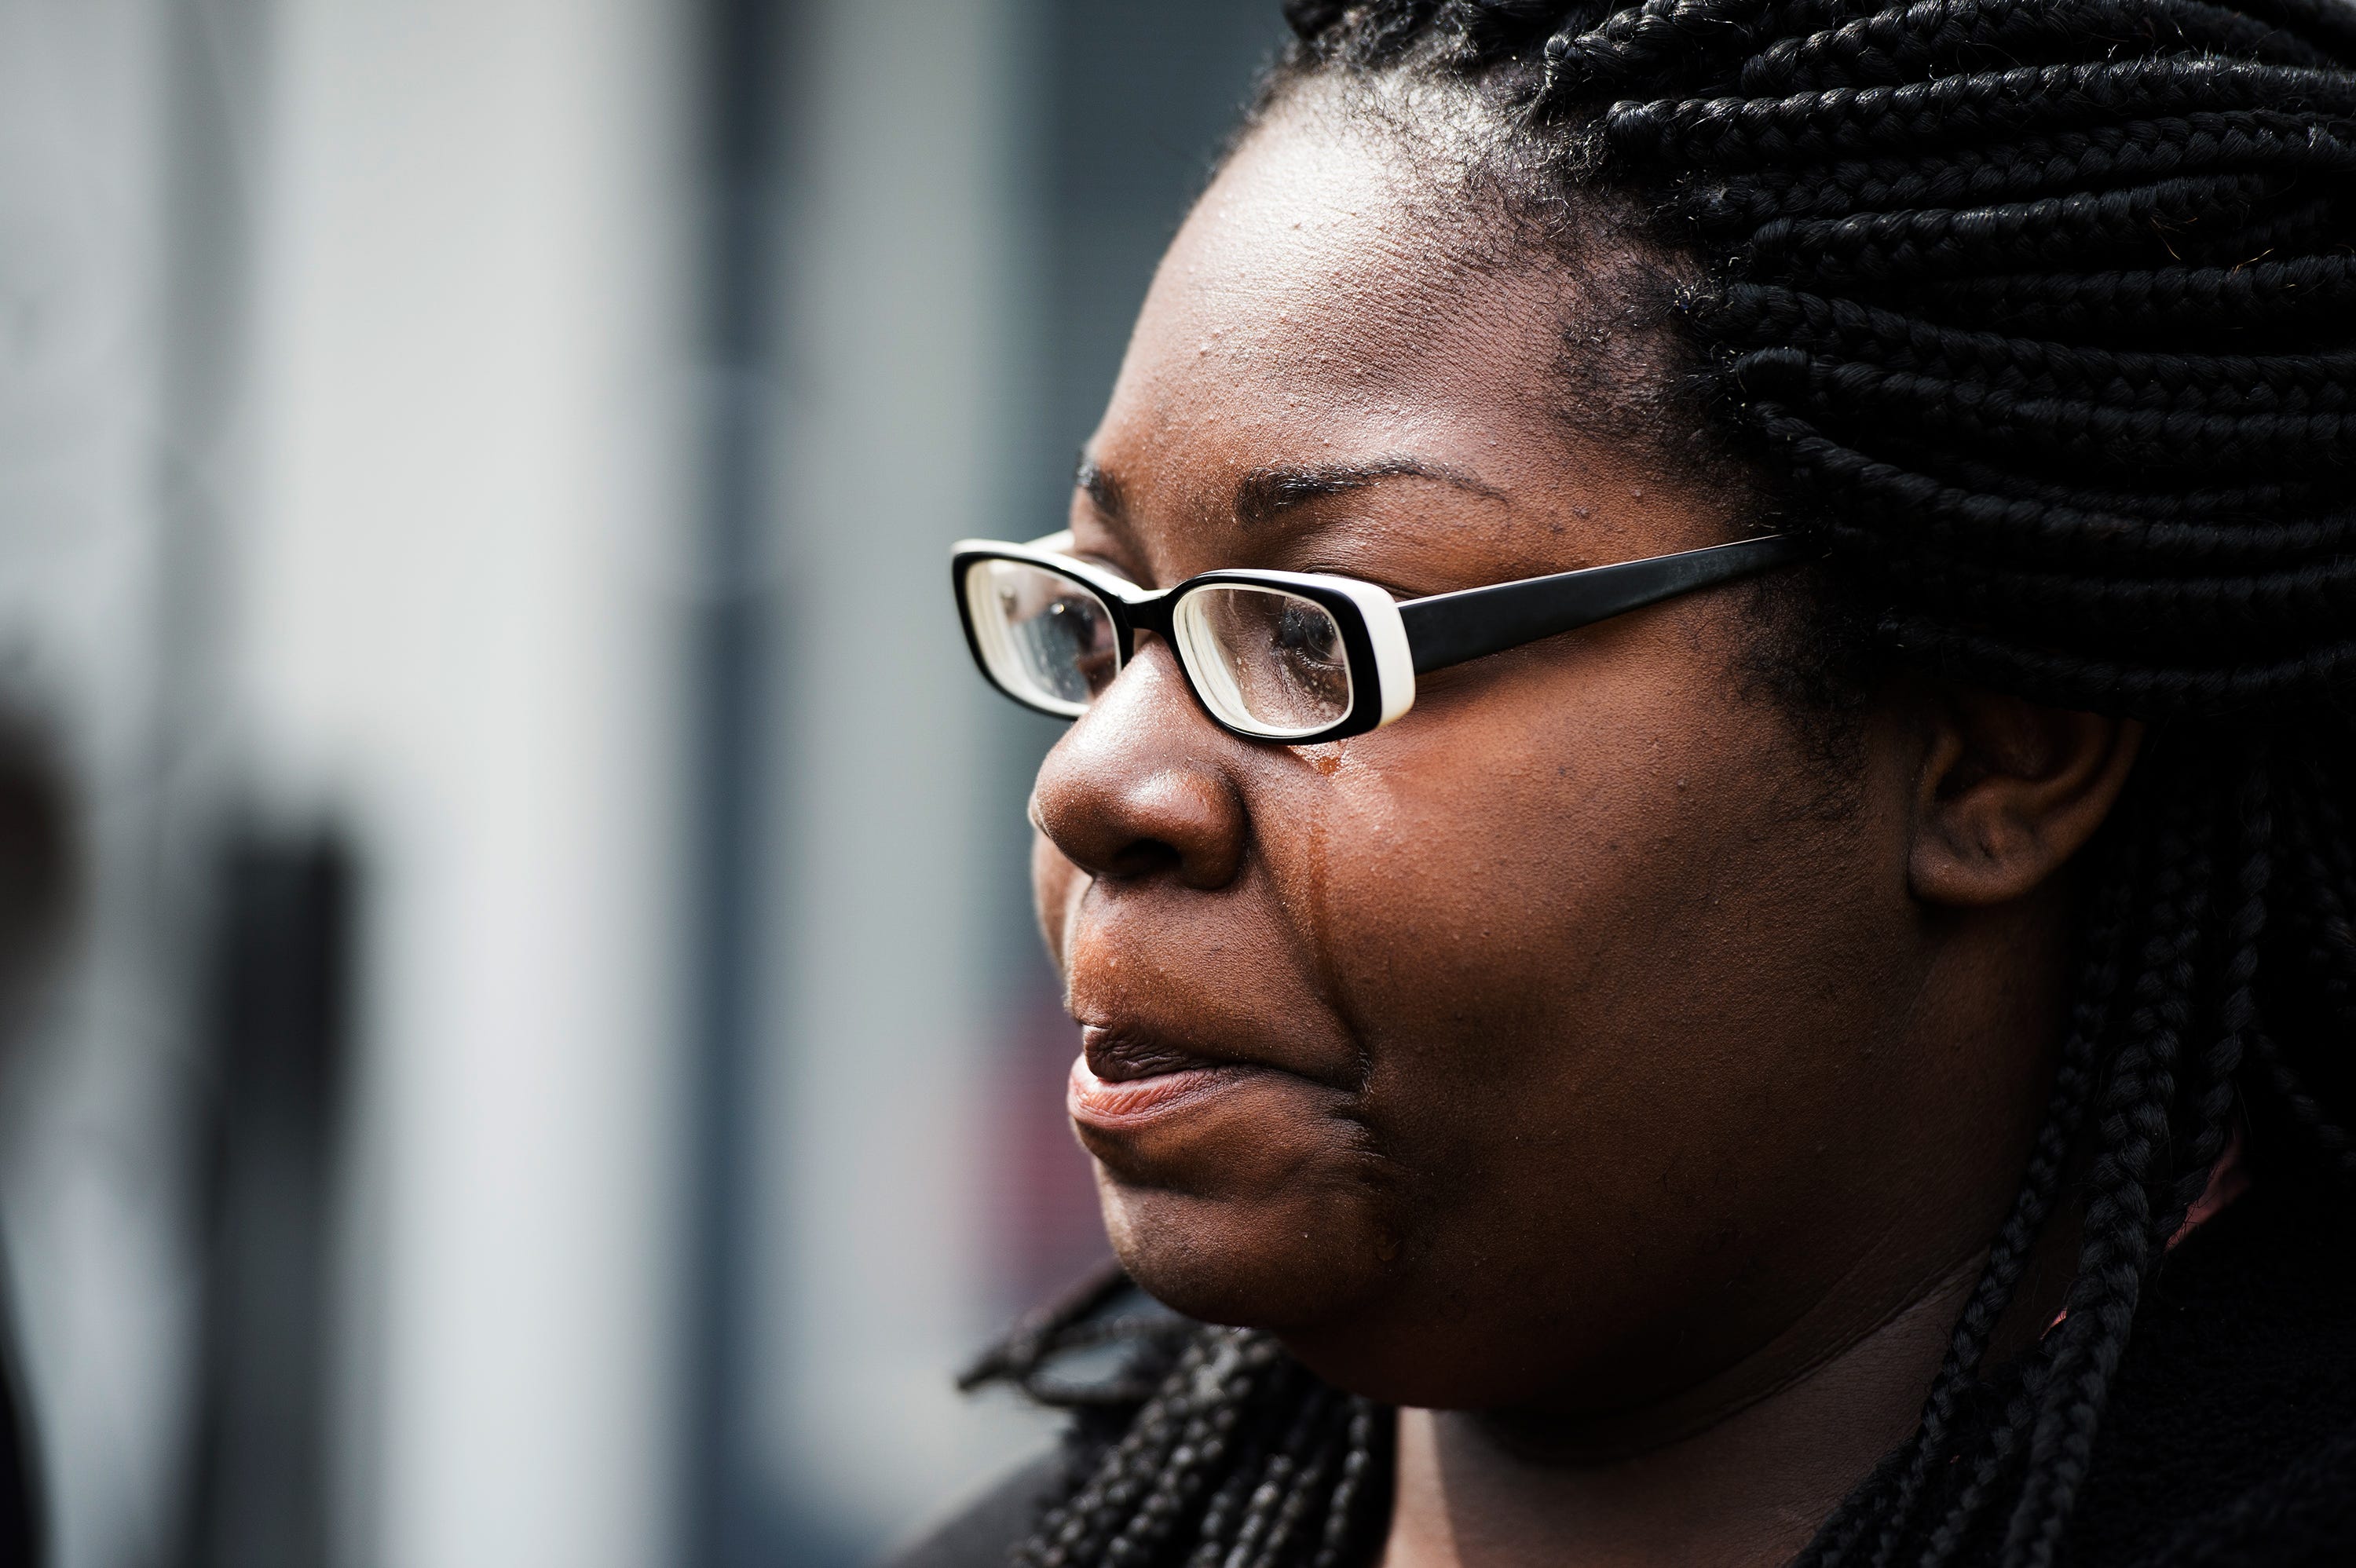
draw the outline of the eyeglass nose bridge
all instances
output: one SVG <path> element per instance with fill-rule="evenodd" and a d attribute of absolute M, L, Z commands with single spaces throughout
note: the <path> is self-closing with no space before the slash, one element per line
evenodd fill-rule
<path fill-rule="evenodd" d="M 1182 688 L 1194 710 L 1223 727 L 1206 699 L 1183 649 L 1176 630 L 1176 612 L 1186 594 L 1206 584 L 1192 581 L 1162 590 L 1136 590 L 1130 593 L 1108 592 L 1104 588 L 1091 585 L 1107 604 L 1114 622 L 1118 656 L 1113 677 L 1090 703 L 1091 709 L 1104 701 L 1113 686 L 1141 656 L 1142 635 L 1151 633 L 1167 646 Z"/>
<path fill-rule="evenodd" d="M 1117 598 L 1113 606 L 1117 627 L 1120 630 L 1124 649 L 1120 662 L 1123 668 L 1137 656 L 1140 636 L 1149 632 L 1175 647 L 1175 608 L 1180 598 L 1192 584 L 1182 584 L 1173 589 L 1141 592 L 1134 598 Z"/>

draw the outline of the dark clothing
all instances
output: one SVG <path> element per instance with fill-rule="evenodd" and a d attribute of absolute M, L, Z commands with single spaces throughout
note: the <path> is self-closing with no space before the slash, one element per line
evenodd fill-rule
<path fill-rule="evenodd" d="M 955 1515 L 932 1533 L 892 1560 L 891 1568 L 1005 1568 L 1009 1552 L 1028 1531 L 1060 1476 L 1063 1456 L 1052 1454 L 1030 1463 L 998 1484 L 969 1508 Z"/>
<path fill-rule="evenodd" d="M 22 1379 L 16 1337 L 5 1306 L 0 1306 L 0 1568 L 35 1568 L 44 1560 L 42 1518 L 29 1406 Z M 5 1300 L 5 1270 L 0 1267 L 0 1304 Z"/>
<path fill-rule="evenodd" d="M 2356 1563 L 2356 1238 L 2347 1219 L 2261 1186 L 2190 1237 L 2168 1261 L 2149 1289 L 2113 1393 L 2074 1522 L 2072 1568 L 2152 1568 L 2193 1563 L 2274 1568 Z"/>
<path fill-rule="evenodd" d="M 0 1405 L 0 1568 L 34 1568 L 39 1562 L 39 1519 L 35 1497 L 29 1444 L 18 1401 L 12 1397 Z"/>
<path fill-rule="evenodd" d="M 2356 1231 L 2344 1217 L 2262 1184 L 2183 1241 L 2152 1280 L 2119 1373 L 2067 1543 L 2068 1568 L 2344 1568 L 2356 1563 Z M 1054 1463 L 1043 1460 L 1016 1474 L 940 1531 L 895 1559 L 891 1568 L 1001 1568 L 1058 1481 Z"/>

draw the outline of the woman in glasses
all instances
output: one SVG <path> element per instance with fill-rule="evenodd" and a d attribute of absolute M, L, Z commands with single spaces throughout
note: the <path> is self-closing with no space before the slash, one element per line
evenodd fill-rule
<path fill-rule="evenodd" d="M 2356 12 L 2343 0 L 1653 0 L 1624 7 L 1539 0 L 1294 0 L 1296 44 L 1159 272 L 1060 536 L 959 548 L 956 595 L 979 663 L 1010 697 L 1074 720 L 1036 781 L 1036 895 L 1082 1041 L 1068 1095 L 1126 1276 L 1182 1316 L 1141 1318 L 1096 1290 L 1029 1325 L 985 1368 L 1080 1406 L 1071 1443 L 909 1558 L 910 1563 L 1430 1568 L 1632 1564 L 2283 1564 L 2356 1562 Z M 1109 1338 L 1129 1347 L 1109 1380 L 1058 1369 Z"/>

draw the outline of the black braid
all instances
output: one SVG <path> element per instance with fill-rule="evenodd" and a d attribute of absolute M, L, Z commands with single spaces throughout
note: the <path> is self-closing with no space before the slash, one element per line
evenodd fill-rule
<path fill-rule="evenodd" d="M 2021 1190 L 1993 1246 L 1983 1274 L 1955 1328 L 1917 1433 L 1903 1450 L 1903 1469 L 1893 1495 L 1882 1500 L 1862 1490 L 1824 1531 L 1810 1561 L 1826 1568 L 1847 1560 L 1846 1541 L 1880 1519 L 1871 1563 L 1882 1568 L 1900 1548 L 1933 1465 L 1944 1456 L 1956 1418 L 2057 1195 L 2072 1138 L 2094 1089 L 2098 1046 L 2107 1029 L 2123 965 L 2123 949 L 2142 891 L 2138 874 L 2141 841 L 2131 835 L 2116 835 L 2107 849 L 2117 857 L 2084 930 L 2075 1001 L 2047 1111 Z"/>
<path fill-rule="evenodd" d="M 2083 862 L 2074 991 L 2048 1107 L 2018 1196 L 1957 1323 L 1916 1431 L 1829 1518 L 1801 1560 L 1809 1568 L 2058 1561 L 2149 1272 L 2235 1136 L 2264 1143 L 2266 1178 L 2356 1188 L 2356 847 L 2343 803 L 2356 795 L 2356 2 L 2308 0 L 1285 0 L 1299 41 L 1271 81 L 1271 106 L 1302 85 L 1408 76 L 1482 96 L 1517 147 L 1502 181 L 1543 218 L 1590 202 L 1650 220 L 1659 246 L 1701 281 L 1656 324 L 1687 344 L 1716 430 L 1749 458 L 1783 525 L 1826 548 L 1832 628 L 1864 627 L 1883 656 L 2054 705 L 2145 718 L 2155 727 L 2126 795 Z M 1388 1511 L 1391 1413 L 1320 1384 L 1266 1336 L 1104 1316 L 1108 1285 L 1033 1321 L 980 1370 L 1080 1411 L 1068 1481 L 1018 1554 L 1026 1564 L 1358 1568 L 1373 1560 Z M 2082 1251 L 2065 1318 L 2009 1366 L 1983 1363 L 2077 1159 L 2087 1160 Z M 1132 1347 L 1125 1374 L 1085 1387 L 1054 1371 L 1060 1354 L 1118 1341 Z"/>
<path fill-rule="evenodd" d="M 2113 1372 L 2124 1349 L 2153 1248 L 2152 1190 L 2169 1132 L 2168 1108 L 2175 1096 L 2179 1059 L 2190 1027 L 2194 969 L 2209 894 L 2209 850 L 2196 800 L 2170 801 L 2160 828 L 2161 880 L 2155 890 L 2163 912 L 2144 950 L 2128 1036 L 2111 1065 L 2111 1081 L 2095 1111 L 2104 1143 L 2091 1184 L 2079 1277 L 2070 1297 L 2071 1315 L 2057 1332 L 2049 1392 L 2029 1437 L 2029 1479 L 2008 1528 L 2007 1559 L 2041 1566 L 2051 1559 L 2088 1461 Z"/>

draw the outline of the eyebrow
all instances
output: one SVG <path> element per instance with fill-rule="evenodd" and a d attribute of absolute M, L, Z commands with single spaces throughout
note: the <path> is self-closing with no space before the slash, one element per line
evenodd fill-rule
<path fill-rule="evenodd" d="M 1125 488 L 1115 475 L 1083 454 L 1076 470 L 1075 484 L 1088 498 L 1098 513 L 1109 522 L 1126 523 L 1130 514 Z"/>
<path fill-rule="evenodd" d="M 1312 502 L 1367 488 L 1384 480 L 1401 477 L 1431 480 L 1491 499 L 1502 499 L 1501 493 L 1462 471 L 1402 454 L 1362 463 L 1303 465 L 1271 465 L 1251 471 L 1237 483 L 1234 499 L 1235 515 L 1248 527 L 1264 524 L 1292 509 Z"/>
<path fill-rule="evenodd" d="M 1232 502 L 1235 517 L 1247 527 L 1261 526 L 1301 506 L 1367 488 L 1388 478 L 1417 478 L 1433 481 L 1490 499 L 1503 499 L 1501 492 L 1462 471 L 1404 454 L 1358 463 L 1269 465 L 1252 470 L 1237 482 Z M 1129 517 L 1128 495 L 1118 476 L 1083 457 L 1075 475 L 1077 486 L 1108 522 L 1126 523 Z"/>

